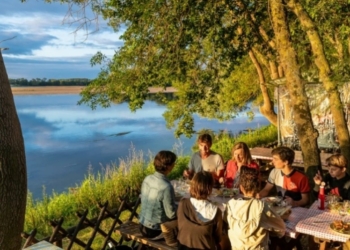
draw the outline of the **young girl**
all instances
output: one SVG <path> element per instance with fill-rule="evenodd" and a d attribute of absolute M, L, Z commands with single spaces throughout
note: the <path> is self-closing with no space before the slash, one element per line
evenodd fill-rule
<path fill-rule="evenodd" d="M 155 173 L 146 177 L 143 182 L 141 189 L 141 210 L 139 219 L 141 232 L 144 237 L 153 238 L 159 236 L 161 232 L 160 224 L 172 220 L 176 219 L 175 193 L 172 185 L 166 176 L 170 173 L 174 166 L 177 157 L 172 151 L 160 151 L 155 157 L 154 161 Z"/>
<path fill-rule="evenodd" d="M 191 182 L 190 191 L 190 198 L 185 198 L 180 201 L 177 213 L 178 217 L 178 230 L 179 228 L 178 236 L 179 250 L 183 250 L 206 249 L 211 250 L 220 249 L 219 245 L 222 235 L 222 212 L 217 206 L 211 203 L 208 199 L 212 191 L 214 180 L 211 173 L 202 171 L 195 174 Z"/>
<path fill-rule="evenodd" d="M 253 160 L 251 156 L 250 151 L 246 143 L 242 142 L 238 142 L 233 146 L 232 151 L 232 159 L 227 162 L 225 177 L 226 183 L 225 181 L 225 186 L 229 188 L 235 187 L 238 188 L 239 184 L 238 185 L 239 182 L 240 170 L 242 166 L 247 166 L 251 168 L 255 169 L 259 171 L 259 167 L 257 163 Z"/>
<path fill-rule="evenodd" d="M 268 249 L 269 231 L 273 231 L 277 236 L 282 237 L 285 232 L 285 225 L 283 219 L 272 211 L 265 202 L 262 201 L 255 198 L 258 188 L 258 171 L 254 169 L 243 166 L 241 170 L 239 187 L 244 196 L 242 199 L 231 199 L 228 203 L 224 217 L 228 224 L 229 229 L 228 234 L 231 243 L 232 249 Z"/>

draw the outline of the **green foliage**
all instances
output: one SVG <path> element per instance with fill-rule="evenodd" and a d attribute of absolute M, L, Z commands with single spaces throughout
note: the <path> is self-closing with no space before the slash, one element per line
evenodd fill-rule
<path fill-rule="evenodd" d="M 168 110 L 164 115 L 168 127 L 176 127 L 175 135 L 179 136 L 183 134 L 189 137 L 194 133 L 194 124 L 193 115 L 197 114 L 204 117 L 222 120 L 232 119 L 236 113 L 246 108 L 245 104 L 258 96 L 260 91 L 254 67 L 248 66 L 249 60 L 240 60 L 250 49 L 261 40 L 258 30 L 259 25 L 269 24 L 267 19 L 266 5 L 260 1 L 242 1 L 241 5 L 231 1 L 194 1 L 188 0 L 170 3 L 153 1 L 121 1 L 107 0 L 97 8 L 92 8 L 104 17 L 115 30 L 119 30 L 121 25 L 125 25 L 126 29 L 121 37 L 124 41 L 124 45 L 117 51 L 112 59 L 108 60 L 99 52 L 92 58 L 92 64 L 102 64 L 102 69 L 98 78 L 93 81 L 81 94 L 80 104 L 87 104 L 93 108 L 99 105 L 107 107 L 112 103 L 127 99 L 131 110 L 141 109 L 148 92 L 148 87 L 155 86 L 165 87 L 171 85 L 177 88 L 176 98 L 167 105 Z M 245 19 L 254 13 L 254 24 Z M 263 51 L 267 50 L 265 45 L 260 44 L 259 48 Z M 84 5 L 84 1 L 66 1 Z"/>

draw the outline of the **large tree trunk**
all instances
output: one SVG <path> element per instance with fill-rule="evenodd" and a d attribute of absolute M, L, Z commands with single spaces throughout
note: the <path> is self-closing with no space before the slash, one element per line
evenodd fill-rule
<path fill-rule="evenodd" d="M 312 49 L 314 56 L 314 60 L 316 65 L 319 70 L 319 76 L 322 83 L 328 95 L 330 103 L 330 109 L 332 113 L 333 119 L 335 126 L 342 154 L 348 159 L 348 170 L 350 170 L 350 141 L 349 132 L 346 121 L 342 102 L 341 101 L 337 85 L 329 76 L 331 74 L 331 70 L 327 59 L 324 52 L 324 47 L 320 37 L 313 22 L 298 0 L 289 0 L 288 3 L 288 7 L 290 7 L 297 16 L 300 22 L 302 27 L 308 36 Z"/>
<path fill-rule="evenodd" d="M 24 145 L 20 124 L 16 111 L 13 96 L 11 90 L 9 81 L 3 59 L 0 50 L 0 250 L 17 250 L 21 249 L 21 233 L 23 230 L 25 214 L 27 190 L 26 163 Z"/>
<path fill-rule="evenodd" d="M 274 105 L 269 95 L 265 80 L 264 74 L 261 66 L 252 50 L 249 50 L 249 55 L 257 71 L 259 78 L 259 84 L 263 99 L 263 103 L 264 104 L 259 107 L 260 113 L 266 117 L 269 121 L 271 123 L 276 126 L 277 126 L 277 116 L 273 108 Z"/>
<path fill-rule="evenodd" d="M 311 114 L 300 71 L 295 51 L 291 42 L 290 36 L 286 20 L 284 5 L 282 0 L 270 0 L 271 12 L 273 27 L 276 39 L 277 50 L 279 54 L 281 63 L 286 77 L 286 87 L 290 95 L 298 137 L 299 138 L 303 156 L 305 171 L 306 171 L 308 167 L 315 166 L 321 166 L 319 151 L 317 141 L 318 133 L 313 127 Z"/>

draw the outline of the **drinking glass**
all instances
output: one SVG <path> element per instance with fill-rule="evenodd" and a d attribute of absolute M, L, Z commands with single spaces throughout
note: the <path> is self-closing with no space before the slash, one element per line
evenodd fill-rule
<path fill-rule="evenodd" d="M 345 223 L 345 217 L 346 217 L 348 213 L 347 212 L 347 208 L 343 208 L 345 207 L 343 205 L 339 210 L 339 215 L 341 216 L 341 220 L 345 225 L 346 221 Z"/>
<path fill-rule="evenodd" d="M 346 200 L 344 201 L 343 202 L 343 203 L 339 210 L 339 214 L 342 218 L 342 222 L 345 223 L 346 223 L 345 219 L 344 218 L 348 215 L 348 211 L 350 208 L 350 201 Z"/>

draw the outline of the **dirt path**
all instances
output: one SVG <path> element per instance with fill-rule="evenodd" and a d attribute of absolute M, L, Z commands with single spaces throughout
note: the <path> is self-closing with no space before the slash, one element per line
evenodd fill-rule
<path fill-rule="evenodd" d="M 36 95 L 55 94 L 78 94 L 82 91 L 84 87 L 82 86 L 47 86 L 43 87 L 12 87 L 12 91 L 13 95 Z M 165 90 L 161 89 L 163 88 L 159 88 L 151 87 L 153 88 L 149 88 L 150 92 L 151 93 L 155 93 L 163 90 L 164 93 L 172 93 L 176 91 L 173 87 L 169 87 Z"/>

